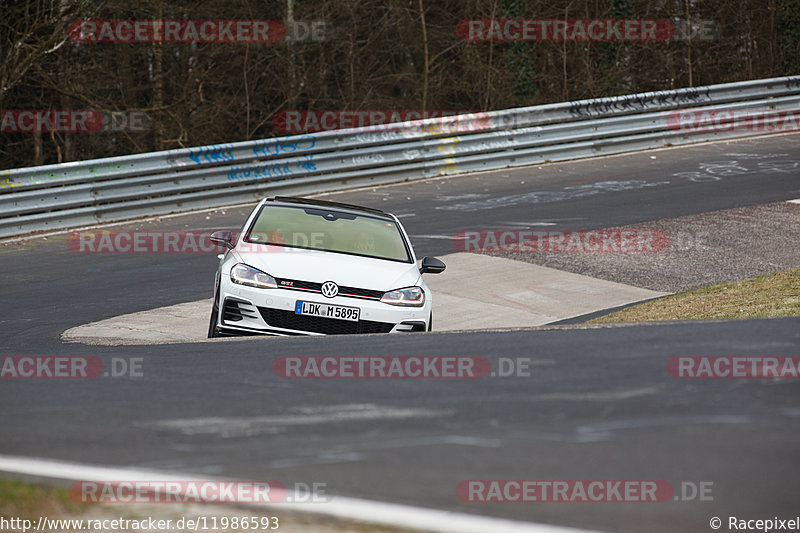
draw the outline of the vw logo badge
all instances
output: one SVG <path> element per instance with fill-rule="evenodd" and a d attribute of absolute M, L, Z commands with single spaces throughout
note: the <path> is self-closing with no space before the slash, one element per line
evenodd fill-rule
<path fill-rule="evenodd" d="M 329 281 L 322 284 L 321 289 L 322 294 L 326 297 L 331 298 L 335 297 L 338 293 L 339 289 L 337 285 L 333 281 Z"/>

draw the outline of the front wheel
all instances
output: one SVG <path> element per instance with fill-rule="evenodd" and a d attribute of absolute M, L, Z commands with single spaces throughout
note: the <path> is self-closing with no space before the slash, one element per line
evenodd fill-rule
<path fill-rule="evenodd" d="M 219 315 L 219 289 L 217 289 L 215 296 L 210 319 L 209 324 L 208 333 L 207 338 L 214 338 L 221 337 L 217 324 Z"/>
<path fill-rule="evenodd" d="M 428 328 L 427 331 L 432 331 L 432 312 L 429 316 Z"/>

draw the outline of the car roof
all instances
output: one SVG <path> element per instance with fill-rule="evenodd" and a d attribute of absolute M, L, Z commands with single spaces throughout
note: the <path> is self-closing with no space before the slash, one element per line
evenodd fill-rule
<path fill-rule="evenodd" d="M 394 219 L 392 215 L 381 210 L 357 205 L 334 202 L 305 198 L 280 196 L 265 199 L 268 202 L 275 202 L 287 204 L 293 204 L 306 205 L 339 210 L 353 211 L 372 214 L 390 219 Z"/>

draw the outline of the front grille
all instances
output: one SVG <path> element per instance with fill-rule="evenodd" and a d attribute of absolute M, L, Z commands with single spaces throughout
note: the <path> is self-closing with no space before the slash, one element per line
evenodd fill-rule
<path fill-rule="evenodd" d="M 321 293 L 321 289 L 322 283 L 294 280 L 282 278 L 275 278 L 279 288 L 291 290 L 296 290 L 306 292 Z M 380 300 L 384 293 L 383 291 L 343 286 L 339 286 L 339 296 L 363 299 Z"/>
<path fill-rule="evenodd" d="M 222 318 L 223 322 L 237 322 L 243 320 L 243 318 L 258 318 L 253 307 L 249 302 L 232 298 L 227 298 L 222 309 Z"/>
<path fill-rule="evenodd" d="M 362 320 L 355 322 L 321 317 L 298 315 L 291 311 L 262 307 L 257 308 L 264 320 L 269 326 L 330 335 L 341 334 L 384 333 L 390 332 L 395 324 Z"/>
<path fill-rule="evenodd" d="M 371 290 L 367 289 L 362 289 L 350 287 L 339 287 L 339 295 L 346 297 L 352 297 L 374 299 L 380 300 L 384 293 L 380 291 Z"/>

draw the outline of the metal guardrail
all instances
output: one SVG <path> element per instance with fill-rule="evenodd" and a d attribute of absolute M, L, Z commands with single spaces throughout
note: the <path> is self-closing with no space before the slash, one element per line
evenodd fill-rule
<path fill-rule="evenodd" d="M 27 168 L 0 171 L 0 238 L 42 230 L 67 228 L 253 201 L 272 194 L 301 194 L 542 163 L 759 134 L 784 120 L 782 113 L 800 111 L 800 76 L 796 76 L 571 102 L 261 140 L 166 151 Z M 762 117 L 759 131 L 736 129 L 736 112 L 771 112 Z M 676 124 L 679 109 L 707 118 L 697 129 L 686 131 Z"/>

